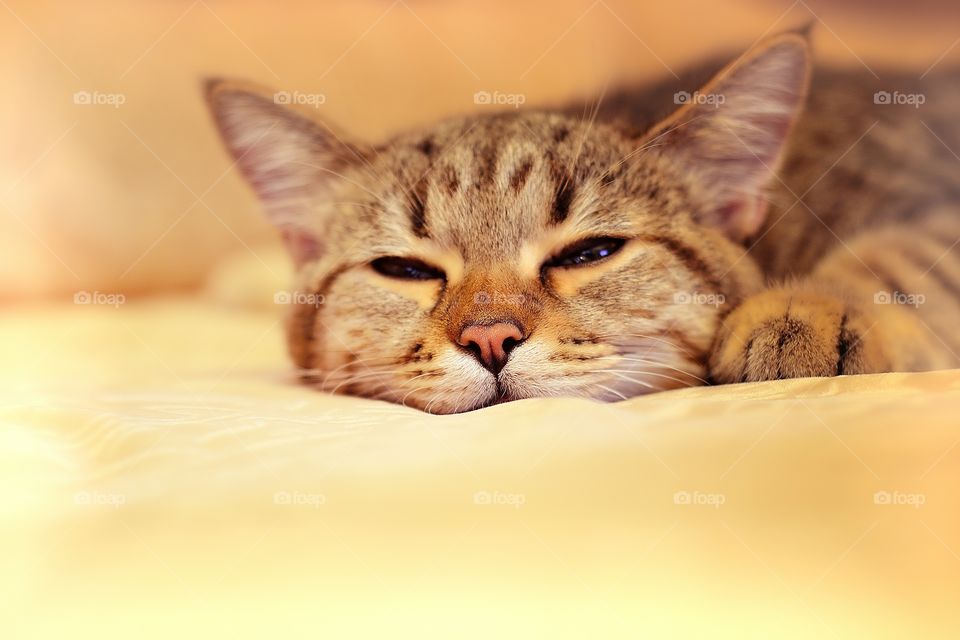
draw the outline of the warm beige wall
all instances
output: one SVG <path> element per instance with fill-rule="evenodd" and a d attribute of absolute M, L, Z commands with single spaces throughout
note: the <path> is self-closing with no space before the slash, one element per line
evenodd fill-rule
<path fill-rule="evenodd" d="M 0 107 L 0 298 L 15 298 L 33 294 L 66 295 L 79 289 L 141 291 L 161 286 L 195 286 L 225 253 L 270 243 L 273 236 L 261 220 L 251 197 L 228 167 L 207 120 L 198 92 L 199 78 L 208 75 L 242 76 L 284 89 L 323 93 L 328 100 L 317 112 L 360 134 L 376 138 L 444 115 L 473 110 L 472 94 L 479 89 L 524 93 L 530 105 L 593 92 L 607 81 L 666 73 L 661 61 L 677 69 L 710 49 L 741 49 L 763 33 L 811 20 L 811 8 L 828 26 L 816 35 L 819 52 L 844 64 L 858 65 L 857 56 L 880 68 L 885 62 L 927 69 L 960 37 L 956 13 L 947 21 L 926 2 L 876 11 L 861 3 L 721 2 L 702 0 L 659 2 L 571 0 L 529 2 L 490 0 L 483 2 L 228 2 L 215 0 L 139 2 L 5 0 L 0 6 L 0 61 L 6 92 Z M 120 107 L 74 105 L 74 91 L 122 92 L 126 102 Z M 948 59 L 960 55 L 960 45 L 948 53 Z"/>

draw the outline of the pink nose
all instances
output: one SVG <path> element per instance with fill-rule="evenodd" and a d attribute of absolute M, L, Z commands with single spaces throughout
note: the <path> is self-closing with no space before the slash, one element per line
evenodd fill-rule
<path fill-rule="evenodd" d="M 512 349 L 524 340 L 524 335 L 518 326 L 510 322 L 501 322 L 491 325 L 470 325 L 463 329 L 458 341 L 460 345 L 470 348 L 486 368 L 496 375 L 506 363 Z"/>

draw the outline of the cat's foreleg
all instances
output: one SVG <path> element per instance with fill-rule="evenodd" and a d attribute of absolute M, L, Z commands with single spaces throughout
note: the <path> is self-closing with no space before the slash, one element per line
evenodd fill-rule
<path fill-rule="evenodd" d="M 809 276 L 775 286 L 748 298 L 721 322 L 710 358 L 710 376 L 715 382 L 724 383 L 801 377 L 936 369 L 958 365 L 958 346 L 952 343 L 960 306 L 960 257 L 950 249 L 960 230 L 955 217 L 946 216 L 923 225 L 898 225 L 863 233 L 832 251 Z"/>

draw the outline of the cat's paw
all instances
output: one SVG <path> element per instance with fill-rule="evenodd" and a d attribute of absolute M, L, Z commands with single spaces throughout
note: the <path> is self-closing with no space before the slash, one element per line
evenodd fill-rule
<path fill-rule="evenodd" d="M 869 309 L 848 303 L 839 297 L 814 291 L 781 289 L 774 289 L 752 296 L 725 318 L 718 333 L 710 360 L 711 376 L 717 383 L 726 383 L 890 371 L 891 366 L 877 338 L 870 333 L 877 321 Z"/>

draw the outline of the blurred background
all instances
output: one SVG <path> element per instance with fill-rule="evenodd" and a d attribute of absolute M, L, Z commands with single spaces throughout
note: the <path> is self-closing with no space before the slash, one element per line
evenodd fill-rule
<path fill-rule="evenodd" d="M 946 1 L 770 0 L 672 0 L 668 2 L 614 0 L 488 1 L 372 0 L 292 2 L 197 0 L 87 1 L 0 0 L 0 63 L 5 93 L 0 113 L 0 301 L 40 298 L 67 299 L 79 290 L 136 294 L 208 287 L 225 264 L 248 264 L 250 277 L 283 278 L 276 240 L 219 144 L 200 95 L 201 79 L 211 76 L 242 77 L 312 100 L 319 116 L 371 141 L 444 116 L 475 111 L 474 92 L 523 93 L 527 106 L 546 105 L 593 94 L 608 85 L 668 74 L 710 53 L 738 53 L 764 35 L 812 22 L 819 60 L 858 68 L 881 77 L 891 67 L 910 68 L 918 74 L 960 59 L 960 4 Z"/>

